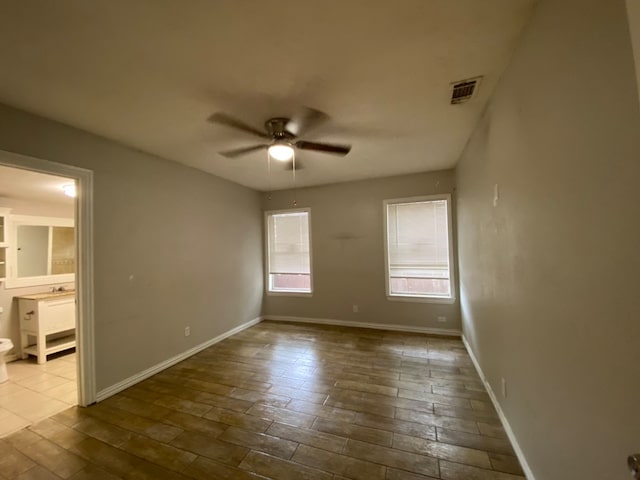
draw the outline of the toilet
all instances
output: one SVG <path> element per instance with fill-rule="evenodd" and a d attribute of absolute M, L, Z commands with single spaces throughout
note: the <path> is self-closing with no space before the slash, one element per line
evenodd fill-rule
<path fill-rule="evenodd" d="M 8 375 L 7 371 L 5 358 L 5 354 L 9 352 L 14 346 L 11 339 L 5 338 L 0 338 L 0 383 L 6 382 L 8 379 Z"/>

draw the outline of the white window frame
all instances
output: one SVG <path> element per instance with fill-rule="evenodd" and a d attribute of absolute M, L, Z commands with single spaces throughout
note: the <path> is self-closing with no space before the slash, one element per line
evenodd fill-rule
<path fill-rule="evenodd" d="M 312 297 L 314 288 L 313 283 L 313 257 L 311 215 L 311 208 L 299 208 L 264 211 L 265 239 L 264 245 L 265 251 L 265 288 L 267 296 L 285 296 Z M 270 247 L 269 242 L 270 238 L 269 231 L 269 216 L 273 215 L 291 213 L 300 213 L 306 212 L 308 217 L 309 250 L 310 272 L 310 292 L 295 291 L 271 290 L 270 264 Z"/>
<path fill-rule="evenodd" d="M 392 199 L 383 200 L 384 251 L 385 275 L 385 289 L 387 299 L 391 301 L 397 301 L 427 303 L 441 303 L 450 304 L 455 303 L 456 299 L 455 265 L 454 261 L 453 236 L 452 200 L 450 194 L 432 195 Z M 395 294 L 390 292 L 390 280 L 388 234 L 388 205 L 410 203 L 416 203 L 432 201 L 438 201 L 445 200 L 447 204 L 447 221 L 449 261 L 450 296 L 446 297 L 442 296 L 422 295 Z"/>

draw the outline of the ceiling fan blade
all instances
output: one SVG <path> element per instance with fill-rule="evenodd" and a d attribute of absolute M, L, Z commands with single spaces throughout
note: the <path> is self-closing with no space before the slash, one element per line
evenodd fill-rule
<path fill-rule="evenodd" d="M 299 141 L 295 143 L 296 147 L 303 150 L 309 150 L 339 155 L 344 156 L 348 154 L 351 149 L 351 145 L 340 145 L 321 143 L 305 141 Z"/>
<path fill-rule="evenodd" d="M 222 112 L 216 112 L 208 118 L 208 122 L 222 125 L 246 132 L 262 138 L 268 139 L 272 138 L 264 132 L 258 130 L 237 119 L 230 116 Z"/>
<path fill-rule="evenodd" d="M 329 116 L 325 113 L 309 107 L 302 107 L 287 123 L 284 129 L 296 137 L 298 137 L 310 130 L 317 127 L 328 120 Z"/>
<path fill-rule="evenodd" d="M 266 144 L 262 145 L 256 145 L 248 147 L 244 147 L 226 151 L 220 152 L 218 153 L 228 158 L 235 158 L 258 150 L 265 149 L 269 146 Z"/>

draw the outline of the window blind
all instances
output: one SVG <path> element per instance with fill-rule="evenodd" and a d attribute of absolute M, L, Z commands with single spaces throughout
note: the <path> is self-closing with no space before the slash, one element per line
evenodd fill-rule
<path fill-rule="evenodd" d="M 294 213 L 273 214 L 268 217 L 269 253 L 269 274 L 310 274 L 310 261 L 308 212 L 292 212 Z"/>
<path fill-rule="evenodd" d="M 450 295 L 450 283 L 448 210 L 447 200 L 431 200 L 418 202 L 387 204 L 387 239 L 390 285 L 390 294 L 396 294 L 446 296 Z"/>

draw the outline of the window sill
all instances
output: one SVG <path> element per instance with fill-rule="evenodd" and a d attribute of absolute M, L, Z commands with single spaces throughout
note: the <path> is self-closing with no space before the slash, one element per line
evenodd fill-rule
<path fill-rule="evenodd" d="M 311 297 L 313 296 L 313 292 L 308 292 L 286 291 L 268 291 L 265 293 L 269 296 L 284 296 L 305 297 Z"/>
<path fill-rule="evenodd" d="M 394 295 L 387 295 L 387 300 L 390 301 L 404 302 L 423 303 L 451 304 L 456 302 L 456 297 L 422 297 L 416 296 Z"/>

